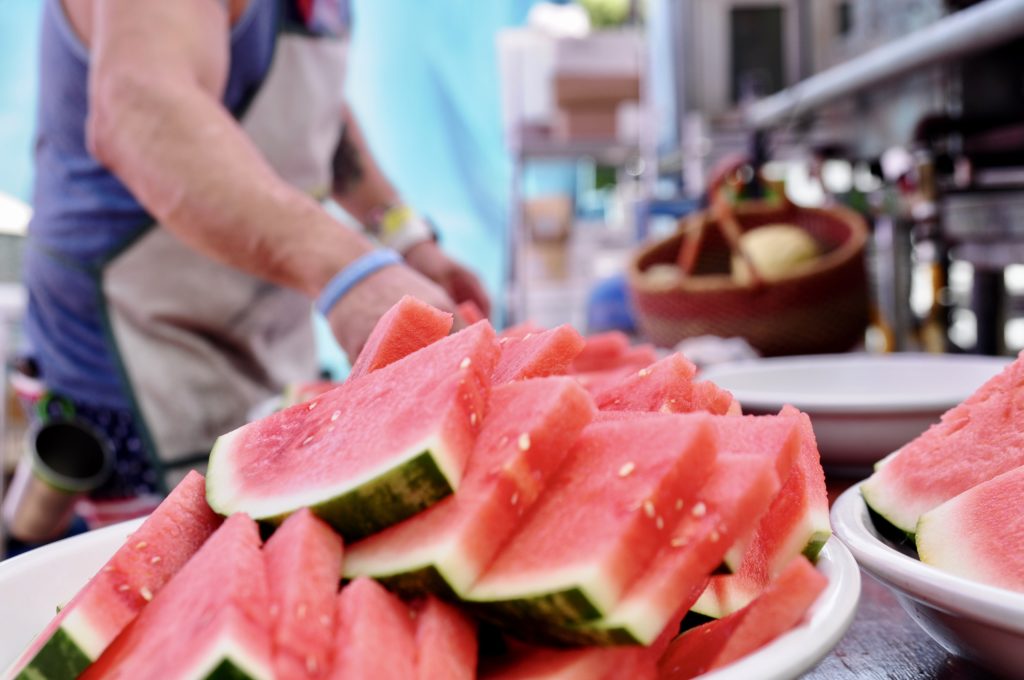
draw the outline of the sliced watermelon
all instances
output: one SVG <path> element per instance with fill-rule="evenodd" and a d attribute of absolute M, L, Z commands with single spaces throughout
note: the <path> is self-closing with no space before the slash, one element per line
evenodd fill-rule
<path fill-rule="evenodd" d="M 297 404 L 308 402 L 338 387 L 340 383 L 328 380 L 317 380 L 313 381 L 291 384 L 287 386 L 281 399 L 280 408 L 287 408 Z"/>
<path fill-rule="evenodd" d="M 456 608 L 434 597 L 429 597 L 417 604 L 415 610 L 416 616 L 417 680 L 472 680 L 476 679 L 477 659 L 477 642 L 475 622 Z"/>
<path fill-rule="evenodd" d="M 350 541 L 364 537 L 421 511 L 454 491 L 461 479 L 465 462 L 484 414 L 490 382 L 499 347 L 489 325 L 483 321 L 394 363 L 350 382 L 306 405 L 299 405 L 247 425 L 219 438 L 214 446 L 208 467 L 207 496 L 210 506 L 223 515 L 244 511 L 255 519 L 277 523 L 299 508 L 309 507 Z"/>
<path fill-rule="evenodd" d="M 443 594 L 467 592 L 530 507 L 595 411 L 590 397 L 571 378 L 550 378 L 513 382 L 493 390 L 488 415 L 467 466 L 466 474 L 459 492 L 418 515 L 349 547 L 344 568 L 347 577 L 372 576 L 405 593 L 437 592 Z"/>
<path fill-rule="evenodd" d="M 203 477 L 193 470 L 178 485 L 142 525 L 111 558 L 106 564 L 60 612 L 7 672 L 7 676 L 54 680 L 75 677 L 100 655 L 115 638 L 196 552 L 222 521 L 206 504 Z"/>
<path fill-rule="evenodd" d="M 631 373 L 616 384 L 599 391 L 592 390 L 598 407 L 603 410 L 622 411 L 641 411 L 671 413 L 686 413 L 705 410 L 720 416 L 726 414 L 732 402 L 731 395 L 708 383 L 699 383 L 703 386 L 697 389 L 693 381 L 696 370 L 693 364 L 680 354 L 673 354 L 650 366 Z M 718 392 L 724 393 L 720 398 Z"/>
<path fill-rule="evenodd" d="M 760 520 L 748 545 L 743 549 L 739 567 L 734 574 L 714 576 L 708 589 L 694 607 L 694 611 L 715 618 L 726 616 L 745 606 L 760 594 L 778 574 L 788 567 L 794 557 L 801 554 L 814 560 L 831 535 L 825 480 L 810 420 L 806 415 L 787 405 L 780 414 L 784 417 L 796 417 L 800 431 L 799 453 L 790 473 L 768 511 Z"/>
<path fill-rule="evenodd" d="M 585 372 L 605 370 L 619 367 L 619 360 L 630 350 L 630 339 L 625 335 L 617 330 L 588 336 L 585 340 L 585 346 L 573 362 L 572 368 L 574 372 Z"/>
<path fill-rule="evenodd" d="M 967 400 L 946 412 L 940 421 L 888 459 L 860 488 L 869 507 L 905 533 L 913 534 L 922 515 L 963 492 L 1014 468 L 1024 465 L 1024 379 L 1024 352 L 1017 359 L 983 385 Z"/>
<path fill-rule="evenodd" d="M 921 561 L 957 575 L 983 583 L 1024 593 L 1024 467 L 1019 467 L 972 488 L 924 514 L 917 525 L 916 542 Z"/>
<path fill-rule="evenodd" d="M 268 578 L 273 642 L 273 667 L 278 678 L 300 679 L 323 677 L 330 664 L 333 648 L 335 625 L 335 602 L 340 578 L 343 552 L 340 537 L 306 508 L 288 517 L 266 543 L 263 553 Z"/>
<path fill-rule="evenodd" d="M 575 624 L 607 615 L 658 549 L 669 541 L 667 528 L 672 526 L 711 472 L 716 453 L 710 420 L 704 414 L 595 423 L 587 427 L 529 515 L 465 598 L 478 604 L 484 615 L 507 624 L 509 620 L 528 619 L 553 624 Z"/>
<path fill-rule="evenodd" d="M 265 566 L 261 555 L 259 530 L 254 521 L 239 513 L 231 517 L 211 536 L 195 555 L 81 677 L 85 680 L 98 680 L 108 678 L 154 678 L 187 680 L 213 677 L 273 679 L 270 624 L 266 614 L 270 607 Z"/>
<path fill-rule="evenodd" d="M 655 680 L 657 676 L 657 658 L 644 648 L 593 648 L 574 650 L 561 650 L 531 647 L 518 650 L 496 668 L 481 674 L 482 680 L 617 680 L 621 679 L 638 680 Z"/>
<path fill-rule="evenodd" d="M 684 680 L 727 665 L 760 648 L 797 625 L 827 585 L 827 580 L 804 557 L 797 557 L 792 563 L 767 590 L 747 607 L 725 618 L 691 629 L 673 641 L 659 663 L 660 679 L 665 680 Z"/>
<path fill-rule="evenodd" d="M 709 575 L 721 562 L 726 548 L 743 529 L 751 517 L 758 517 L 767 509 L 780 487 L 773 461 L 765 456 L 724 453 L 719 454 L 714 473 L 699 493 L 695 502 L 671 531 L 669 544 L 661 549 L 640 578 L 629 587 L 621 600 L 607 617 L 570 630 L 552 631 L 551 637 L 557 641 L 581 644 L 633 644 L 652 645 L 668 628 L 674 634 L 678 621 L 697 599 L 707 584 Z"/>
<path fill-rule="evenodd" d="M 334 680 L 370 679 L 377 680 L 408 680 L 416 677 L 416 645 L 414 624 L 410 610 L 403 602 L 371 579 L 357 579 L 343 588 L 338 598 L 338 629 L 336 639 L 334 664 L 329 679 Z"/>
<path fill-rule="evenodd" d="M 501 332 L 499 337 L 504 338 L 520 338 L 525 336 L 542 332 L 548 329 L 546 329 L 530 321 L 524 322 L 507 328 Z"/>
<path fill-rule="evenodd" d="M 349 379 L 353 379 L 391 364 L 445 337 L 451 331 L 453 324 L 453 315 L 437 309 L 410 296 L 405 296 L 380 318 L 352 366 Z"/>
<path fill-rule="evenodd" d="M 457 310 L 463 321 L 470 325 L 487 319 L 482 310 L 471 300 L 466 300 L 458 305 Z"/>
<path fill-rule="evenodd" d="M 494 385 L 498 385 L 517 380 L 555 375 L 565 375 L 573 359 L 583 347 L 583 338 L 570 326 L 564 325 L 550 330 L 521 337 L 501 338 L 500 343 L 502 347 L 501 355 L 492 377 Z"/>

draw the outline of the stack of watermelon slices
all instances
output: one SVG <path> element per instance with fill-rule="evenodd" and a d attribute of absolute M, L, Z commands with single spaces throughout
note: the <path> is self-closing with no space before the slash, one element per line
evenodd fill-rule
<path fill-rule="evenodd" d="M 938 423 L 877 465 L 875 473 L 860 486 L 862 495 L 884 530 L 902 532 L 914 540 L 921 561 L 955 574 L 993 586 L 1024 593 L 1024 459 L 1024 352 L 962 403 L 947 411 Z"/>
<path fill-rule="evenodd" d="M 622 677 L 653 678 L 671 642 L 675 662 L 685 643 L 672 643 L 682 619 L 721 567 L 756 565 L 757 580 L 744 579 L 742 602 L 717 612 L 747 622 L 717 627 L 731 660 L 764 644 L 769 636 L 750 633 L 758 610 L 783 611 L 787 627 L 801 619 L 809 605 L 807 580 L 786 576 L 803 553 L 812 554 L 827 531 L 816 503 L 825 494 L 813 439 L 802 413 L 740 418 L 731 395 L 711 384 L 694 382 L 694 366 L 677 354 L 659 360 L 649 348 L 632 348 L 615 334 L 585 341 L 573 329 L 524 327 L 498 337 L 485 320 L 447 336 L 449 317 L 406 299 L 380 323 L 359 362 L 365 371 L 332 390 L 221 437 L 211 455 L 204 502 L 193 474 L 110 561 L 138 595 L 124 608 L 119 585 L 101 572 L 7 674 L 13 678 L 93 677 L 176 677 L 331 678 L 335 677 L 502 678 Z M 148 586 L 135 585 L 147 573 L 131 558 L 144 541 L 174 567 Z M 504 638 L 504 652 L 477 655 L 476 629 L 481 622 Z M 193 528 L 139 540 L 141 532 L 167 514 Z M 101 621 L 75 639 L 62 632 L 71 617 Z M 253 519 L 275 532 L 263 547 Z M 107 624 L 106 610 L 118 612 L 115 624 Z"/>

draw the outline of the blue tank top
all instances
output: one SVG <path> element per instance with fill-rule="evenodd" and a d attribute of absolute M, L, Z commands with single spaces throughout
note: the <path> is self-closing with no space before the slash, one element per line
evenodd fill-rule
<path fill-rule="evenodd" d="M 34 214 L 30 226 L 23 273 L 29 294 L 25 333 L 50 389 L 86 403 L 118 408 L 131 406 L 119 362 L 114 355 L 99 280 L 104 265 L 154 222 L 125 186 L 87 151 L 85 139 L 85 122 L 88 110 L 89 53 L 73 30 L 59 0 L 45 0 L 40 50 L 40 79 L 35 156 Z M 253 0 L 231 32 L 230 69 L 222 103 L 239 117 L 268 72 L 273 54 L 281 11 L 277 0 Z"/>

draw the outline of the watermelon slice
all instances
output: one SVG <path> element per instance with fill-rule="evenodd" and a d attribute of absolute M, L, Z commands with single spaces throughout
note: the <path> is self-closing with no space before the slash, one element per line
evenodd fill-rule
<path fill-rule="evenodd" d="M 564 325 L 550 330 L 517 338 L 503 338 L 499 341 L 502 347 L 501 355 L 492 377 L 494 385 L 498 385 L 517 380 L 555 375 L 565 375 L 573 359 L 583 347 L 583 338 L 570 326 Z"/>
<path fill-rule="evenodd" d="M 309 507 L 350 541 L 364 537 L 419 512 L 453 492 L 461 480 L 463 469 L 483 416 L 498 346 L 490 325 L 483 321 L 392 364 L 347 383 L 307 405 L 298 405 L 242 427 L 218 439 L 210 456 L 206 494 L 211 507 L 223 515 L 244 511 L 255 519 L 277 523 L 301 507 Z"/>
<path fill-rule="evenodd" d="M 831 535 L 825 480 L 810 420 L 806 415 L 787 405 L 779 414 L 784 417 L 794 417 L 799 424 L 800 438 L 799 452 L 793 467 L 768 511 L 760 520 L 753 535 L 745 545 L 741 542 L 739 566 L 734 574 L 714 576 L 708 589 L 694 607 L 694 611 L 716 619 L 739 610 L 759 595 L 779 573 L 788 567 L 794 557 L 801 554 L 814 560 Z M 733 560 L 737 559 L 737 551 L 732 551 Z"/>
<path fill-rule="evenodd" d="M 466 300 L 458 305 L 457 310 L 463 321 L 470 325 L 487 319 L 482 310 L 471 300 Z"/>
<path fill-rule="evenodd" d="M 477 655 L 476 627 L 474 621 L 455 608 L 434 597 L 429 597 L 416 605 L 417 680 L 472 680 L 476 679 Z"/>
<path fill-rule="evenodd" d="M 608 615 L 628 585 L 668 539 L 668 531 L 710 473 L 716 456 L 710 419 L 702 414 L 593 424 L 587 427 L 523 524 L 465 598 L 479 604 L 482 614 L 500 623 L 523 619 L 555 624 L 574 624 Z"/>
<path fill-rule="evenodd" d="M 618 331 L 612 331 L 588 336 L 585 340 L 585 346 L 573 362 L 572 367 L 574 372 L 585 372 L 605 370 L 619 367 L 619 360 L 630 350 L 630 340 L 626 335 Z"/>
<path fill-rule="evenodd" d="M 701 383 L 698 389 L 693 382 L 696 367 L 678 352 L 649 366 L 631 373 L 616 384 L 599 391 L 592 391 L 599 409 L 617 411 L 642 411 L 672 413 L 686 413 L 698 411 L 706 411 L 719 415 L 726 415 L 732 402 L 731 395 L 710 383 Z"/>
<path fill-rule="evenodd" d="M 1016 360 L 982 386 L 967 400 L 946 412 L 940 421 L 888 459 L 861 487 L 861 493 L 872 509 L 902 531 L 913 534 L 922 515 L 958 495 L 1005 472 L 1024 465 L 1024 404 L 1024 352 Z"/>
<path fill-rule="evenodd" d="M 416 650 L 415 631 L 411 612 L 403 602 L 372 580 L 360 578 L 343 587 L 338 599 L 338 628 L 335 647 L 336 654 L 330 680 L 372 679 L 377 680 L 408 680 L 416 677 Z"/>
<path fill-rule="evenodd" d="M 657 676 L 657 659 L 647 648 L 594 648 L 575 650 L 561 650 L 541 648 L 525 648 L 518 651 L 498 667 L 481 674 L 482 680 L 617 680 L 621 679 L 638 680 L 655 680 Z"/>
<path fill-rule="evenodd" d="M 489 410 L 459 492 L 426 511 L 349 547 L 345 563 L 346 577 L 373 576 L 392 587 L 414 595 L 428 590 L 446 595 L 467 592 L 537 498 L 545 484 L 595 411 L 589 396 L 571 378 L 547 378 L 515 382 L 497 388 L 492 392 Z"/>
<path fill-rule="evenodd" d="M 696 501 L 672 530 L 669 544 L 663 547 L 640 578 L 629 587 L 622 599 L 607 617 L 569 630 L 553 631 L 553 640 L 581 644 L 634 644 L 651 645 L 669 628 L 673 634 L 681 617 L 695 602 L 708 582 L 708 577 L 721 561 L 726 549 L 751 518 L 760 516 L 767 509 L 780 486 L 773 461 L 766 456 L 728 453 L 719 453 L 714 473 L 698 494 Z"/>
<path fill-rule="evenodd" d="M 673 641 L 659 662 L 660 678 L 664 680 L 686 680 L 731 663 L 767 644 L 780 635 L 796 626 L 827 585 L 827 581 L 804 557 L 798 557 L 765 592 L 747 607 L 725 618 L 691 629 Z"/>
<path fill-rule="evenodd" d="M 1024 497 L 1024 467 L 1019 467 L 981 484 L 957 496 L 923 515 L 917 525 L 916 544 L 921 561 L 957 575 L 983 583 L 1024 593 L 1024 509 L 1021 502 Z"/>
<path fill-rule="evenodd" d="M 500 333 L 500 338 L 520 338 L 525 336 L 542 332 L 547 329 L 529 321 L 524 322 L 507 328 Z"/>
<path fill-rule="evenodd" d="M 98 680 L 106 678 L 159 678 L 186 680 L 217 677 L 270 679 L 274 677 L 270 653 L 271 635 L 267 613 L 270 607 L 265 566 L 260 551 L 260 538 L 257 524 L 240 513 L 227 519 L 195 555 L 81 677 L 85 680 Z"/>
<path fill-rule="evenodd" d="M 340 383 L 328 380 L 317 380 L 313 381 L 305 382 L 291 384 L 287 386 L 281 399 L 280 408 L 287 408 L 297 404 L 308 402 L 338 387 Z"/>
<path fill-rule="evenodd" d="M 22 677 L 54 680 L 75 677 L 100 655 L 117 636 L 195 553 L 220 524 L 221 520 L 206 504 L 203 477 L 193 470 L 178 485 L 142 525 L 50 623 L 8 671 L 5 677 Z"/>
<path fill-rule="evenodd" d="M 342 561 L 342 546 L 340 538 L 326 525 L 304 508 L 289 517 L 266 543 L 263 553 L 268 578 L 273 642 L 273 665 L 277 677 L 298 680 L 323 676 L 329 666 L 333 650 L 336 598 Z"/>
<path fill-rule="evenodd" d="M 380 318 L 352 366 L 349 379 L 357 378 L 365 374 L 391 364 L 445 337 L 451 331 L 453 324 L 453 315 L 437 309 L 410 296 L 405 296 Z"/>

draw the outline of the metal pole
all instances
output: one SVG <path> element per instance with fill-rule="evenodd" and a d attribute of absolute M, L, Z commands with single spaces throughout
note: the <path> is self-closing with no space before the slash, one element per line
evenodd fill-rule
<path fill-rule="evenodd" d="M 775 126 L 829 102 L 930 64 L 948 60 L 1006 42 L 1024 33 L 1024 0 L 988 0 L 950 15 L 920 30 L 811 77 L 787 89 L 751 105 L 747 113 L 748 123 L 759 129 Z"/>

